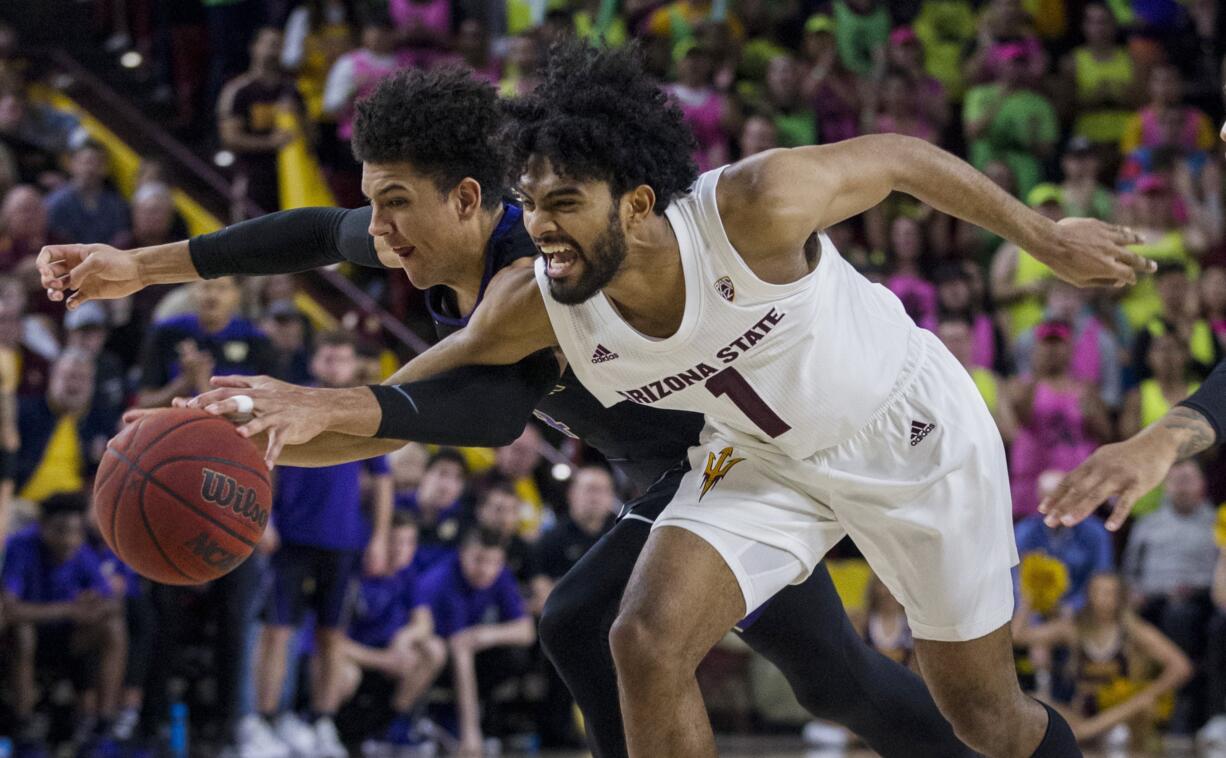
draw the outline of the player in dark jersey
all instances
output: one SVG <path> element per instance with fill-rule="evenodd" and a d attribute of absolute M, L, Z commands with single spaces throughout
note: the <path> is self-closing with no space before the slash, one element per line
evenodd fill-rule
<path fill-rule="evenodd" d="M 520 208 L 501 199 L 506 166 L 492 136 L 498 119 L 494 90 L 457 71 L 407 72 L 387 80 L 358 109 L 354 146 L 364 165 L 364 190 L 374 200 L 371 209 L 303 209 L 273 214 L 184 242 L 128 253 L 97 245 L 47 247 L 40 257 L 40 269 L 54 299 L 68 298 L 70 307 L 93 298 L 121 297 L 149 284 L 210 278 L 228 273 L 254 275 L 302 271 L 345 260 L 368 266 L 402 267 L 416 287 L 427 288 L 427 303 L 441 338 L 465 326 L 494 274 L 507 267 L 528 265 L 537 251 L 519 220 Z M 503 446 L 519 434 L 532 413 L 597 449 L 645 494 L 627 504 L 617 525 L 562 579 L 550 596 L 539 626 L 542 643 L 585 715 L 594 752 L 599 756 L 627 755 L 608 634 L 625 586 L 655 518 L 674 495 L 687 449 L 696 443 L 704 420 L 699 414 L 654 410 L 626 402 L 607 409 L 547 352 L 509 366 L 470 367 L 416 382 L 371 388 L 383 411 L 381 428 L 362 436 L 328 433 L 301 447 L 286 447 L 278 461 L 293 465 L 327 465 L 389 452 L 406 440 L 482 446 Z M 738 625 L 743 640 L 782 670 L 802 704 L 815 716 L 844 724 L 885 756 L 956 756 L 972 754 L 955 737 L 918 677 L 869 649 L 852 629 L 828 574 L 821 566 L 804 583 L 785 589 Z"/>

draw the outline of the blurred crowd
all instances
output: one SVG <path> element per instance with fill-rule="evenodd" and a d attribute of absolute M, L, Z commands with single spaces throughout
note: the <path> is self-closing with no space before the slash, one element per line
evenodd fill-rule
<path fill-rule="evenodd" d="M 1117 747 L 1194 739 L 1226 747 L 1226 561 L 1226 465 L 1217 457 L 1180 463 L 1115 534 L 1095 516 L 1075 528 L 1043 526 L 1038 502 L 1097 446 L 1131 435 L 1176 405 L 1226 353 L 1226 209 L 1218 128 L 1225 112 L 1226 10 L 1213 0 L 486 0 L 210 0 L 170 3 L 97 2 L 101 44 L 140 49 L 178 113 L 170 128 L 216 114 L 216 128 L 195 147 L 230 151 L 236 191 L 265 211 L 282 207 L 277 157 L 289 143 L 303 139 L 338 204 L 357 205 L 360 169 L 348 152 L 353 102 L 398 67 L 462 63 L 509 95 L 530 91 L 547 45 L 566 34 L 617 45 L 634 41 L 695 132 L 697 165 L 706 169 L 772 148 L 825 143 L 881 131 L 914 135 L 958 153 L 1044 216 L 1090 216 L 1135 228 L 1159 270 L 1133 287 L 1108 291 L 1068 287 L 1019 247 L 900 195 L 828 231 L 845 258 L 898 295 L 918 324 L 935 332 L 972 374 L 1007 443 L 1018 545 L 1018 673 L 1034 692 L 1069 709 L 1081 737 Z M 301 281 L 287 276 L 160 287 L 67 313 L 43 296 L 31 264 L 44 243 L 76 241 L 139 248 L 185 237 L 165 167 L 146 159 L 126 197 L 118 191 L 105 146 L 92 140 L 77 118 L 35 97 L 38 80 L 11 27 L 0 26 L 0 442 L 10 462 L 0 473 L 0 534 L 6 535 L 0 616 L 5 642 L 0 730 L 28 748 L 67 738 L 84 747 L 164 738 L 172 702 L 188 704 L 194 737 L 246 756 L 332 755 L 366 740 L 371 750 L 483 735 L 523 737 L 522 746 L 578 744 L 580 730 L 564 687 L 534 644 L 534 621 L 552 585 L 608 527 L 620 501 L 634 495 L 591 451 L 535 426 L 500 451 L 405 448 L 388 458 L 322 469 L 277 468 L 271 525 L 254 558 L 223 579 L 199 588 L 154 587 L 122 565 L 101 541 L 89 516 L 92 475 L 126 407 L 157 407 L 204 390 L 213 374 L 267 374 L 298 383 L 345 386 L 381 380 L 383 345 L 365 332 L 337 331 L 301 309 Z M 878 581 L 844 597 L 869 642 L 909 664 L 911 638 L 900 608 Z M 413 314 L 402 273 L 358 280 L 399 317 Z M 845 741 L 837 730 L 813 723 L 805 734 L 815 741 Z M 570 465 L 541 459 L 545 444 L 561 444 Z"/>

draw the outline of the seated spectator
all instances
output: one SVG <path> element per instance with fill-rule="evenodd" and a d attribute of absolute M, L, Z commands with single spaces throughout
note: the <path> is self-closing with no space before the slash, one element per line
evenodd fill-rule
<path fill-rule="evenodd" d="M 714 58 L 710 52 L 696 43 L 687 43 L 680 46 L 676 67 L 678 81 L 665 85 L 665 90 L 674 98 L 693 134 L 697 143 L 694 158 L 700 172 L 729 163 L 728 145 L 729 131 L 734 127 L 735 114 L 728 99 L 714 87 Z"/>
<path fill-rule="evenodd" d="M 1028 598 L 1023 594 L 1014 617 L 1012 628 L 1015 644 L 1030 648 L 1030 658 L 1037 663 L 1050 661 L 1053 648 L 1067 648 L 1070 654 L 1069 669 L 1074 685 L 1073 701 L 1065 706 L 1054 704 L 1068 720 L 1080 742 L 1094 742 L 1106 736 L 1116 747 L 1126 747 L 1130 741 L 1139 748 L 1145 744 L 1157 718 L 1158 698 L 1177 689 L 1192 676 L 1192 666 L 1186 655 L 1161 632 L 1135 615 L 1128 607 L 1126 587 L 1116 573 L 1098 573 L 1091 578 L 1084 607 L 1073 616 L 1035 625 Z M 1159 677 L 1150 681 L 1146 676 L 1150 664 L 1160 667 Z M 1039 694 L 1050 700 L 1051 692 Z"/>
<path fill-rule="evenodd" d="M 275 527 L 280 544 L 270 561 L 271 587 L 256 669 L 258 708 L 265 724 L 293 750 L 326 758 L 342 758 L 346 754 L 333 721 L 340 704 L 342 651 L 354 588 L 363 572 L 377 577 L 386 574 L 392 506 L 392 485 L 385 458 L 380 457 L 312 469 L 279 465 L 268 529 Z M 291 711 L 280 711 L 287 648 L 308 607 L 315 615 L 313 664 L 319 668 L 310 699 L 311 723 L 305 724 Z M 322 336 L 311 360 L 311 375 L 320 386 L 336 388 L 355 386 L 357 359 L 353 337 L 342 331 Z M 372 500 L 367 517 L 362 501 L 362 472 L 371 478 Z M 267 732 L 255 740 L 267 742 Z"/>
<path fill-rule="evenodd" d="M 918 84 L 909 73 L 901 69 L 891 69 L 886 71 L 880 81 L 868 90 L 871 94 L 865 102 L 864 133 L 897 133 L 922 139 L 934 143 L 939 142 L 940 128 L 921 107 L 921 93 L 917 92 Z"/>
<path fill-rule="evenodd" d="M 558 485 L 546 472 L 542 473 L 540 449 L 544 441 L 536 425 L 529 423 L 519 437 L 509 445 L 496 449 L 494 453 L 494 467 L 483 475 L 483 484 L 509 483 L 525 506 L 520 512 L 519 534 L 527 540 L 535 540 L 541 528 L 547 501 L 554 501 L 552 497 Z"/>
<path fill-rule="evenodd" d="M 131 220 L 128 205 L 116 191 L 107 185 L 109 170 L 107 153 L 101 144 L 89 141 L 72 150 L 69 166 L 71 179 L 68 184 L 53 192 L 45 200 L 49 229 L 59 238 L 78 243 L 103 243 L 122 248 L 127 247 L 131 240 Z"/>
<path fill-rule="evenodd" d="M 1088 291 L 1054 278 L 1047 283 L 1043 320 L 1064 322 L 1072 327 L 1072 360 L 1070 372 L 1075 378 L 1098 389 L 1102 400 L 1109 408 L 1118 409 L 1123 399 L 1122 374 L 1120 363 L 1121 348 L 1113 333 L 1102 321 L 1088 300 Z M 1017 374 L 1031 373 L 1033 354 L 1037 340 L 1035 327 L 1020 333 L 1014 342 L 1013 361 Z"/>
<path fill-rule="evenodd" d="M 870 578 L 866 594 L 862 634 L 871 648 L 897 663 L 918 671 L 914 653 L 914 641 L 902 605 L 897 601 L 883 582 L 875 575 Z"/>
<path fill-rule="evenodd" d="M 443 448 L 429 458 L 417 489 L 412 492 L 397 491 L 394 501 L 396 510 L 406 510 L 414 516 L 419 526 L 419 544 L 414 557 L 414 567 L 422 573 L 452 553 L 460 531 L 461 497 L 464 492 L 468 468 L 464 457 L 455 449 Z"/>
<path fill-rule="evenodd" d="M 65 349 L 77 349 L 93 357 L 95 361 L 95 394 L 91 407 L 114 409 L 122 409 L 127 403 L 127 381 L 125 365 L 118 356 L 106 348 L 109 338 L 108 315 L 102 301 L 85 302 L 65 315 L 63 324 Z"/>
<path fill-rule="evenodd" d="M 498 536 L 504 547 L 506 556 L 506 566 L 522 586 L 526 587 L 536 572 L 534 548 L 519 535 L 518 531 L 525 505 L 510 484 L 497 482 L 483 491 L 475 507 L 475 526 Z"/>
<path fill-rule="evenodd" d="M 1138 71 L 1126 47 L 1118 44 L 1116 23 L 1108 8 L 1099 3 L 1091 3 L 1084 8 L 1082 26 L 1085 43 L 1068 53 L 1061 62 L 1061 88 L 1067 100 L 1066 114 L 1075 115 L 1073 134 L 1097 145 L 1114 147 L 1118 145 L 1130 116 L 1137 106 L 1140 92 Z"/>
<path fill-rule="evenodd" d="M 926 51 L 913 27 L 909 26 L 899 26 L 891 32 L 889 45 L 886 52 L 889 66 L 905 73 L 913 84 L 916 103 L 926 122 L 932 125 L 938 138 L 950 121 L 949 99 L 946 88 L 937 77 L 929 73 L 929 68 L 926 64 Z"/>
<path fill-rule="evenodd" d="M 1190 356 L 1192 378 L 1204 378 L 1223 357 L 1225 351 L 1214 337 L 1212 328 L 1207 320 L 1199 317 L 1194 297 L 1195 287 L 1185 266 L 1179 263 L 1161 263 L 1152 278 L 1152 288 L 1156 293 L 1157 312 L 1139 327 L 1133 347 L 1132 365 L 1138 379 L 1145 380 L 1153 375 L 1148 360 L 1150 345 L 1155 338 L 1168 334 L 1177 336 Z M 1131 292 L 1124 300 L 1125 308 L 1131 299 Z"/>
<path fill-rule="evenodd" d="M 871 73 L 875 61 L 889 41 L 891 25 L 890 13 L 885 3 L 874 0 L 834 0 L 832 7 L 836 38 L 840 60 L 847 69 L 860 77 Z"/>
<path fill-rule="evenodd" d="M 1157 118 L 1153 145 L 1142 145 L 1126 154 L 1120 168 L 1116 189 L 1121 193 L 1128 195 L 1137 191 L 1137 182 L 1147 175 L 1157 175 L 1171 182 L 1177 176 L 1186 176 L 1194 186 L 1205 181 L 1221 180 L 1208 151 L 1187 148 L 1183 144 L 1181 112 L 1175 109 L 1161 111 Z"/>
<path fill-rule="evenodd" d="M 1025 331 L 1036 326 L 1043 320 L 1045 292 L 1048 282 L 1054 278 L 1049 268 L 1012 242 L 1003 242 L 993 255 L 990 271 L 992 299 L 998 313 L 1002 310 L 1009 337 L 1014 340 Z M 1061 189 L 1053 184 L 1041 184 L 1033 189 L 1026 197 L 1027 204 L 1041 214 L 1054 221 L 1064 218 Z"/>
<path fill-rule="evenodd" d="M 1122 563 L 1123 573 L 1134 591 L 1143 598 L 1140 613 L 1170 638 L 1195 662 L 1200 660 L 1207 647 L 1206 631 L 1213 609 L 1210 593 L 1219 552 L 1214 540 L 1215 511 L 1206 494 L 1203 472 L 1195 461 L 1184 461 L 1173 466 L 1165 482 L 1162 504 L 1158 510 L 1138 520 L 1129 536 Z M 1194 682 L 1180 693 L 1170 727 L 1175 734 L 1189 734 L 1200 719 L 1197 711 L 1201 682 Z"/>
<path fill-rule="evenodd" d="M 50 371 L 47 354 L 54 358 L 61 347 L 51 339 L 39 340 L 50 344 L 38 345 L 32 338 L 31 317 L 26 314 L 27 295 L 17 280 L 10 277 L 0 277 L 0 352 L 7 356 L 6 360 L 11 362 L 11 369 L 17 378 L 16 395 L 21 396 L 38 396 L 45 391 Z"/>
<path fill-rule="evenodd" d="M 739 137 L 739 157 L 743 158 L 779 147 L 779 137 L 777 128 L 771 118 L 763 114 L 755 113 L 748 116 L 742 125 Z"/>
<path fill-rule="evenodd" d="M 976 37 L 976 25 L 975 12 L 969 0 L 921 0 L 918 13 L 912 22 L 912 26 L 923 46 L 926 70 L 942 84 L 951 100 L 960 100 L 965 88 L 962 69 L 964 54 Z"/>
<path fill-rule="evenodd" d="M 123 406 L 97 404 L 95 357 L 80 349 L 68 349 L 53 363 L 45 395 L 20 397 L 18 411 L 18 428 L 21 444 L 17 461 L 16 484 L 18 495 L 22 500 L 39 501 L 54 494 L 82 492 L 101 460 L 108 440 L 116 433 Z"/>
<path fill-rule="evenodd" d="M 891 247 L 891 272 L 886 280 L 886 285 L 902 302 L 908 314 L 921 327 L 935 331 L 938 312 L 936 288 L 924 275 L 924 238 L 922 226 L 916 219 L 900 215 L 892 222 L 890 239 Z"/>
<path fill-rule="evenodd" d="M 138 403 L 142 407 L 166 406 L 176 396 L 192 396 L 208 390 L 210 376 L 232 374 L 245 375 L 272 374 L 276 367 L 272 349 L 267 337 L 251 322 L 239 315 L 242 290 L 233 276 L 200 281 L 190 286 L 194 311 L 159 322 L 154 325 L 144 346 Z"/>
<path fill-rule="evenodd" d="M 771 59 L 768 65 L 761 108 L 774 114 L 774 119 L 781 146 L 789 147 L 817 144 L 817 125 L 815 111 L 810 101 L 805 98 L 801 88 L 802 83 L 796 60 L 790 55 L 780 55 Z"/>
<path fill-rule="evenodd" d="M 274 27 L 263 27 L 256 32 L 250 44 L 250 64 L 248 70 L 225 84 L 217 100 L 218 131 L 221 145 L 236 155 L 236 174 L 247 198 L 265 212 L 280 210 L 277 162 L 277 151 L 295 138 L 294 132 L 277 127 L 277 114 L 286 110 L 301 119 L 304 107 L 292 80 L 280 67 L 282 32 Z"/>
<path fill-rule="evenodd" d="M 803 100 L 812 104 L 815 111 L 822 144 L 851 138 L 860 134 L 861 100 L 860 84 L 857 76 L 844 66 L 839 56 L 834 31 L 834 22 L 828 15 L 818 14 L 809 18 L 805 23 L 801 65 L 806 73 L 801 84 Z M 772 58 L 785 51 L 777 51 Z"/>
<path fill-rule="evenodd" d="M 535 569 L 539 572 L 532 578 L 532 604 L 534 614 L 538 615 L 554 586 L 615 522 L 617 503 L 612 476 L 605 467 L 588 464 L 573 474 L 567 493 L 567 515 L 545 531 L 534 547 L 536 552 Z"/>
<path fill-rule="evenodd" d="M 506 553 L 502 542 L 492 533 L 475 529 L 468 531 L 461 541 L 458 554 L 444 560 L 421 577 L 421 590 L 430 605 L 437 634 L 446 640 L 450 661 L 450 669 L 455 691 L 461 752 L 480 755 L 483 748 L 480 693 L 487 693 L 504 680 L 521 672 L 525 663 L 514 651 L 532 645 L 536 638 L 532 617 L 525 613 L 515 579 L 505 565 Z"/>
<path fill-rule="evenodd" d="M 1085 606 L 1090 579 L 1095 575 L 1116 570 L 1111 536 L 1101 519 L 1093 514 L 1072 527 L 1059 526 L 1051 527 L 1045 525 L 1043 514 L 1029 515 L 1015 525 L 1015 536 L 1019 555 L 1023 560 L 1031 553 L 1040 553 L 1059 560 L 1065 567 L 1068 577 L 1068 586 L 1059 601 L 1058 612 L 1067 609 L 1078 613 Z M 1038 485 L 1040 497 L 1052 494 L 1063 477 L 1062 472 L 1050 471 L 1040 475 Z M 1065 615 L 1059 612 L 1053 615 Z"/>
<path fill-rule="evenodd" d="M 367 575 L 362 578 L 355 610 L 342 651 L 344 662 L 340 674 L 340 698 L 342 702 L 351 698 L 360 685 L 364 672 L 373 671 L 397 681 L 391 707 L 394 715 L 380 746 L 390 752 L 418 743 L 418 735 L 413 716 L 415 708 L 446 662 L 446 648 L 443 640 L 434 634 L 434 625 L 429 606 L 420 591 L 418 576 L 412 565 L 417 543 L 417 526 L 409 512 L 399 511 L 394 515 L 390 533 L 390 572 L 386 575 Z"/>
<path fill-rule="evenodd" d="M 1065 179 L 1060 185 L 1062 207 L 1065 215 L 1072 217 L 1091 217 L 1106 221 L 1112 220 L 1115 215 L 1115 199 L 1113 194 L 1099 182 L 1100 159 L 1093 144 L 1088 138 L 1079 136 L 1070 139 L 1061 155 L 1061 169 Z"/>
<path fill-rule="evenodd" d="M 539 82 L 542 50 L 539 40 L 531 33 L 523 33 L 511 38 L 502 72 L 502 77 L 498 85 L 500 96 L 511 97 L 530 93 Z"/>
<path fill-rule="evenodd" d="M 938 324 L 936 333 L 942 342 L 969 372 L 994 419 L 1004 441 L 1008 443 L 1013 440 L 1017 429 L 1017 420 L 1010 399 L 1003 394 L 1004 384 L 1002 378 L 988 368 L 977 366 L 972 362 L 974 340 L 972 323 L 963 315 L 943 315 Z"/>
<path fill-rule="evenodd" d="M 1085 459 L 1098 445 L 1111 439 L 1112 428 L 1107 410 L 1094 387 L 1075 378 L 1070 371 L 1072 328 L 1065 322 L 1047 321 L 1037 329 L 1032 374 L 1015 380 L 1009 392 L 1019 424 L 1018 432 L 1011 449 L 1011 484 L 1014 518 L 1019 519 L 1034 513 L 1038 507 L 1037 480 L 1039 474 L 1050 469 L 1070 471 Z"/>
<path fill-rule="evenodd" d="M 273 351 L 276 367 L 271 376 L 296 384 L 307 384 L 310 379 L 309 365 L 310 357 L 308 338 L 308 324 L 306 318 L 297 308 L 291 299 L 274 300 L 265 310 L 264 317 L 259 324 L 261 329 L 268 337 Z"/>
<path fill-rule="evenodd" d="M 1195 108 L 1183 105 L 1183 81 L 1178 69 L 1172 64 L 1159 64 L 1150 71 L 1148 83 L 1149 102 L 1127 120 L 1120 143 L 1120 150 L 1125 156 L 1142 146 L 1155 147 L 1161 144 L 1161 116 L 1167 112 L 1173 112 L 1178 126 L 1178 145 L 1189 150 L 1211 150 L 1216 142 L 1214 128 L 1207 115 Z"/>
<path fill-rule="evenodd" d="M 1034 186 L 1044 180 L 1044 161 L 1051 156 L 1059 135 L 1059 125 L 1055 110 L 1050 101 L 1031 87 L 1026 77 L 1031 54 L 1022 43 L 1009 43 L 1000 50 L 1001 70 L 993 82 L 972 88 L 967 94 L 963 111 L 963 121 L 967 137 L 970 162 L 981 170 L 992 160 L 1003 160 L 1014 173 L 1019 195 L 1026 196 Z"/>
<path fill-rule="evenodd" d="M 37 748 L 43 737 L 33 719 L 41 674 L 70 675 L 77 689 L 80 712 L 78 734 L 97 743 L 109 742 L 123 679 L 127 641 L 121 608 L 100 568 L 98 558 L 85 543 L 86 498 L 78 494 L 57 494 L 41 502 L 39 523 L 8 538 L 3 569 L 0 573 L 9 641 L 6 645 L 6 657 L 10 657 L 19 751 Z M 85 697 L 86 691 L 94 691 L 95 697 Z"/>

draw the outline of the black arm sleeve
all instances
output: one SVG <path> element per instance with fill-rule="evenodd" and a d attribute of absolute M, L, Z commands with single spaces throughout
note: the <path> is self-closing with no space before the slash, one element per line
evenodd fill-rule
<path fill-rule="evenodd" d="M 1206 418 L 1215 431 L 1215 445 L 1222 444 L 1223 436 L 1226 431 L 1226 361 L 1221 361 L 1196 392 L 1179 404 L 1190 408 L 1198 412 Z"/>
<path fill-rule="evenodd" d="M 555 386 L 560 375 L 558 364 L 550 351 L 543 351 L 512 365 L 461 367 L 430 378 L 400 385 L 370 385 L 381 408 L 382 418 L 375 437 L 436 444 L 483 447 L 499 447 L 509 444 L 521 434 L 538 402 Z"/>
<path fill-rule="evenodd" d="M 346 260 L 363 266 L 383 268 L 374 249 L 374 241 L 367 232 L 371 218 L 370 206 L 350 210 L 319 207 L 280 211 L 232 225 L 215 232 L 194 237 L 189 240 L 189 252 L 197 272 L 206 279 L 229 275 L 266 275 L 306 271 Z"/>

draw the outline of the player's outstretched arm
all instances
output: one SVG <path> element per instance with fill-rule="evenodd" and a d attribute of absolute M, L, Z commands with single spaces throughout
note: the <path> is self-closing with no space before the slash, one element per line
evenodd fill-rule
<path fill-rule="evenodd" d="M 1161 483 L 1172 465 L 1221 443 L 1226 424 L 1226 362 L 1221 362 L 1195 393 L 1155 422 L 1127 440 L 1099 448 L 1088 459 L 1067 475 L 1053 494 L 1040 503 L 1039 509 L 1048 525 L 1075 525 L 1096 510 L 1103 502 L 1113 498 L 1112 511 L 1106 523 L 1108 530 L 1117 530 L 1122 526 L 1137 499 Z"/>
<path fill-rule="evenodd" d="M 1057 224 L 1026 207 L 964 161 L 920 139 L 896 135 L 871 135 L 827 145 L 768 151 L 735 164 L 721 177 L 717 198 L 730 240 L 751 266 L 769 257 L 796 255 L 809 236 L 877 205 L 893 191 L 905 192 L 940 211 L 981 226 L 1019 245 L 1051 268 L 1060 277 L 1079 286 L 1117 286 L 1135 282 L 1137 273 L 1153 271 L 1151 263 L 1125 247 L 1141 240 L 1132 230 L 1089 219 L 1067 219 Z"/>
<path fill-rule="evenodd" d="M 41 250 L 35 262 L 50 299 L 58 301 L 68 297 L 67 306 L 70 310 L 91 299 L 111 299 L 123 297 L 153 284 L 172 284 L 230 275 L 265 275 L 305 271 L 345 260 L 372 267 L 394 266 L 392 260 L 382 261 L 368 232 L 371 210 L 367 207 L 350 210 L 335 208 L 305 208 L 282 211 L 235 224 L 219 231 L 168 244 L 125 250 L 99 244 L 48 245 Z"/>

